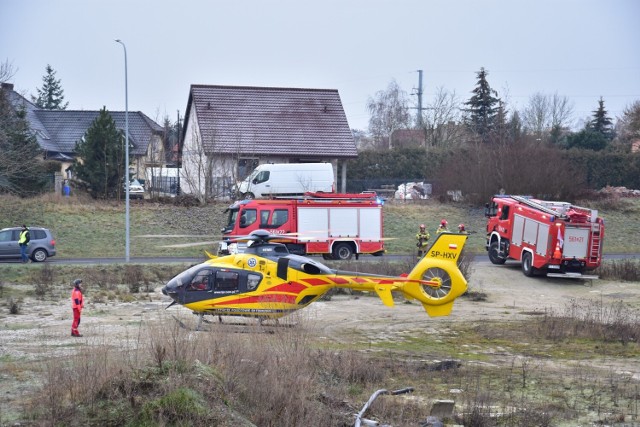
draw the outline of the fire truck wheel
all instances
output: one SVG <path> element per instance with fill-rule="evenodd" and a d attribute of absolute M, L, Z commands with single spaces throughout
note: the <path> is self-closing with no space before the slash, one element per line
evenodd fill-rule
<path fill-rule="evenodd" d="M 253 193 L 249 192 L 242 194 L 243 199 L 247 200 L 251 200 L 255 198 L 255 195 Z"/>
<path fill-rule="evenodd" d="M 334 247 L 333 256 L 334 260 L 350 260 L 353 254 L 353 250 L 350 244 L 346 243 L 339 243 Z"/>
<path fill-rule="evenodd" d="M 534 275 L 535 269 L 532 264 L 532 257 L 531 253 L 527 252 L 523 252 L 522 257 L 522 270 L 524 275 L 528 277 L 532 277 Z"/>
<path fill-rule="evenodd" d="M 506 262 L 506 258 L 501 258 L 499 255 L 499 246 L 497 241 L 495 241 L 490 245 L 488 255 L 490 260 L 492 264 L 498 265 L 502 265 Z"/>

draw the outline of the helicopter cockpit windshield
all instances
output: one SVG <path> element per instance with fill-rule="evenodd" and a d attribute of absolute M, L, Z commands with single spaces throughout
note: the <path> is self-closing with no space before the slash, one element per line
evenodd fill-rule
<path fill-rule="evenodd" d="M 182 272 L 170 280 L 165 286 L 162 291 L 166 295 L 176 294 L 177 290 L 187 284 L 190 284 L 199 271 L 203 268 L 201 264 L 198 264 Z"/>

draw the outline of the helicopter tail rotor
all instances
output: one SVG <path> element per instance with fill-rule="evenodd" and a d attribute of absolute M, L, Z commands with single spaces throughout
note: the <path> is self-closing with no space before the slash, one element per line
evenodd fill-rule
<path fill-rule="evenodd" d="M 438 235 L 437 239 L 427 253 L 407 276 L 408 282 L 401 288 L 406 297 L 420 301 L 430 317 L 449 315 L 452 309 L 454 300 L 466 292 L 467 288 L 467 282 L 457 265 L 463 248 L 467 238 L 464 234 L 443 233 Z"/>

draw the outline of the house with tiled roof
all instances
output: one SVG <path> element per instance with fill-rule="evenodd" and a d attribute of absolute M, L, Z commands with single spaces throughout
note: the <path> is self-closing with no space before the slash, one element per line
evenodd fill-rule
<path fill-rule="evenodd" d="M 228 194 L 238 180 L 244 179 L 257 165 L 264 163 L 286 163 L 331 162 L 338 178 L 337 189 L 346 188 L 346 160 L 358 157 L 356 147 L 337 89 L 317 89 L 200 85 L 191 85 L 187 105 L 181 143 L 182 151 L 181 187 L 183 192 L 205 197 L 222 197 Z"/>
<path fill-rule="evenodd" d="M 75 148 L 76 142 L 80 141 L 99 114 L 97 110 L 51 110 L 41 109 L 21 95 L 13 90 L 13 84 L 3 83 L 2 88 L 15 108 L 24 109 L 31 129 L 43 151 L 44 160 L 55 160 L 61 162 L 61 172 L 66 178 L 70 178 L 72 173 L 70 167 L 75 157 Z M 143 113 L 138 111 L 130 111 L 128 115 L 130 158 L 130 171 L 134 178 L 144 180 L 146 167 L 165 167 L 166 163 L 163 146 L 163 128 Z M 118 129 L 125 133 L 125 111 L 109 111 Z"/>

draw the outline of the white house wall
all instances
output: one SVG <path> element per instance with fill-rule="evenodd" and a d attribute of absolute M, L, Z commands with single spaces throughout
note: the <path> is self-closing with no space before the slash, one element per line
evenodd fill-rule
<path fill-rule="evenodd" d="M 180 179 L 182 193 L 186 194 L 201 195 L 205 194 L 204 167 L 202 153 L 201 136 L 195 106 L 193 102 L 189 116 L 189 120 L 186 124 L 185 135 L 183 143 L 182 160 L 182 165 Z"/>

